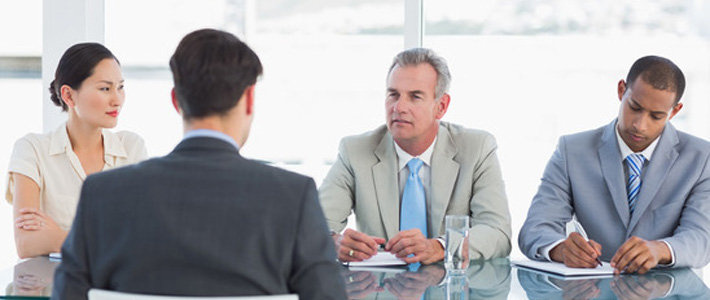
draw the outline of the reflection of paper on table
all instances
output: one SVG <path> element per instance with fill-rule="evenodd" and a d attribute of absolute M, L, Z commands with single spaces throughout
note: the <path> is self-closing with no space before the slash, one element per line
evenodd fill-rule
<path fill-rule="evenodd" d="M 388 252 L 381 251 L 372 257 L 368 259 L 364 260 L 360 262 L 351 262 L 347 263 L 348 266 L 353 267 L 360 267 L 383 266 L 397 266 L 406 265 L 406 262 L 398 258 L 392 253 Z"/>
<path fill-rule="evenodd" d="M 585 278 L 596 278 L 609 277 L 613 276 L 614 270 L 609 262 L 603 262 L 603 266 L 598 266 L 595 268 L 573 268 L 565 266 L 563 263 L 526 260 L 519 261 L 513 261 L 512 265 L 550 273 L 561 276 L 580 279 Z"/>

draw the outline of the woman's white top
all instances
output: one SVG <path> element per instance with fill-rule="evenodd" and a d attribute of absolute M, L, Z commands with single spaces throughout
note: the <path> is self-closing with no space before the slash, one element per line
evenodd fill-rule
<path fill-rule="evenodd" d="M 86 177 L 85 172 L 77 156 L 73 151 L 66 128 L 66 124 L 62 124 L 54 132 L 45 134 L 29 134 L 16 141 L 9 165 L 7 185 L 5 199 L 12 204 L 15 191 L 12 173 L 22 174 L 33 180 L 40 187 L 40 209 L 47 214 L 64 230 L 69 230 L 73 221 L 78 202 L 82 184 Z M 147 153 L 144 142 L 141 137 L 134 133 L 126 131 L 114 133 L 106 129 L 102 130 L 105 162 L 102 171 L 135 163 L 147 159 Z"/>

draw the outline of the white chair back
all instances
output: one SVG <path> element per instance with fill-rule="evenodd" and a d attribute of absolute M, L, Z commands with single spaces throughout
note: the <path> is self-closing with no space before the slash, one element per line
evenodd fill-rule
<path fill-rule="evenodd" d="M 128 293 L 96 289 L 91 289 L 88 294 L 88 299 L 91 300 L 298 300 L 299 298 L 297 294 L 279 295 L 253 296 L 237 296 L 215 297 L 201 297 L 179 296 L 170 296 L 148 295 Z"/>

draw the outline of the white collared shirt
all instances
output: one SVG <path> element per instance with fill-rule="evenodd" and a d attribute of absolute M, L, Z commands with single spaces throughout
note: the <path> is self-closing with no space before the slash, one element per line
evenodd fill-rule
<path fill-rule="evenodd" d="M 13 202 L 15 192 L 14 187 L 14 181 L 10 173 L 22 174 L 35 182 L 40 187 L 40 209 L 49 215 L 62 230 L 69 230 L 73 221 L 79 198 L 81 186 L 87 176 L 79 159 L 73 150 L 66 128 L 66 124 L 62 124 L 54 132 L 45 134 L 29 134 L 16 141 L 10 161 L 5 197 L 9 204 Z M 125 131 L 114 133 L 108 130 L 102 130 L 105 163 L 102 170 L 106 170 L 139 162 L 147 158 L 147 153 L 144 142 L 139 136 L 134 133 Z"/>
<path fill-rule="evenodd" d="M 431 182 L 431 159 L 433 151 L 437 138 L 435 138 L 431 145 L 420 155 L 416 156 L 417 157 L 411 155 L 402 149 L 397 143 L 393 141 L 397 155 L 398 171 L 399 194 L 400 204 L 402 199 L 403 190 L 406 184 L 407 179 L 410 173 L 407 163 L 414 158 L 418 158 L 422 160 L 423 164 L 419 171 L 419 176 L 425 191 L 425 197 L 428 204 L 431 197 L 431 190 L 430 186 Z"/>
<path fill-rule="evenodd" d="M 615 132 L 617 141 L 620 151 L 622 162 L 626 167 L 626 164 L 624 161 L 628 155 L 635 153 L 630 148 L 623 140 L 620 135 L 616 126 L 615 127 Z M 660 138 L 660 134 L 648 147 L 642 151 L 636 154 L 641 154 L 645 157 L 646 161 L 643 167 L 645 167 L 651 159 Z M 642 175 L 643 177 L 643 170 Z"/>
<path fill-rule="evenodd" d="M 184 135 L 183 140 L 200 137 L 208 137 L 217 139 L 222 140 L 234 146 L 239 151 L 239 146 L 235 140 L 230 136 L 222 132 L 214 130 L 208 129 L 195 129 L 189 131 Z"/>

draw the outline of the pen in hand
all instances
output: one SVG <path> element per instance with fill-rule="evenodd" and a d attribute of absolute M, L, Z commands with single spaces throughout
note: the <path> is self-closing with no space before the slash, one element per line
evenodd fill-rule
<path fill-rule="evenodd" d="M 576 219 L 577 218 L 573 218 L 572 221 L 574 225 L 576 231 L 586 240 L 588 244 L 594 248 L 592 244 L 589 241 L 589 239 L 586 233 L 586 232 L 582 226 Z M 599 266 L 603 266 L 603 265 L 598 255 L 596 258 L 596 260 Z"/>

